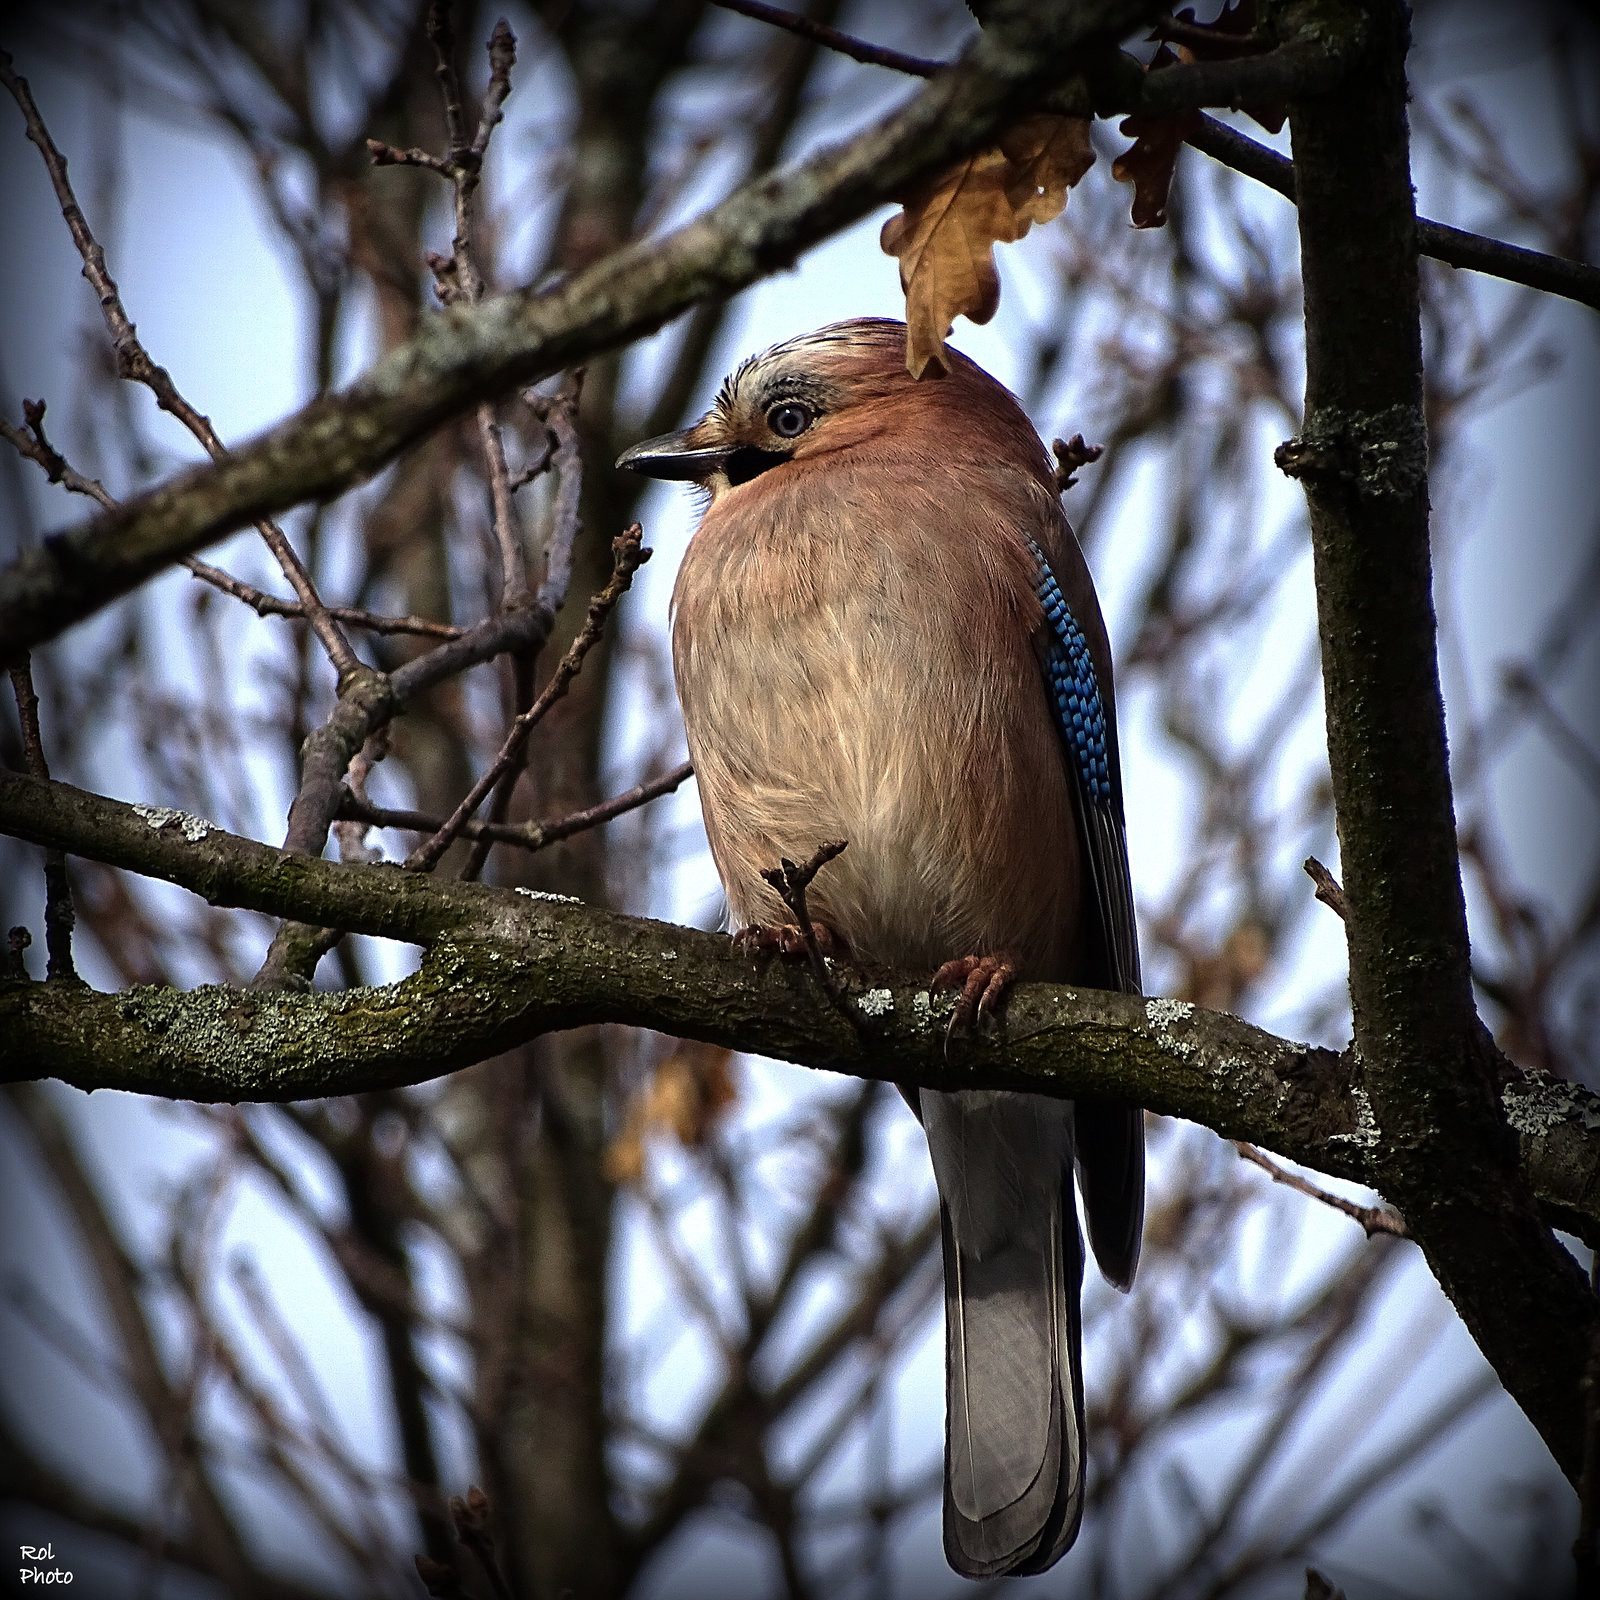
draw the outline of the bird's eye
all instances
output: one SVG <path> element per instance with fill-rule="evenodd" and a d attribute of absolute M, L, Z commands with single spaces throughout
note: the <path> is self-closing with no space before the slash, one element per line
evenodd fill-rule
<path fill-rule="evenodd" d="M 784 438 L 795 438 L 805 431 L 814 420 L 814 414 L 806 405 L 793 401 L 787 401 L 775 405 L 767 414 L 767 423 L 773 433 Z"/>

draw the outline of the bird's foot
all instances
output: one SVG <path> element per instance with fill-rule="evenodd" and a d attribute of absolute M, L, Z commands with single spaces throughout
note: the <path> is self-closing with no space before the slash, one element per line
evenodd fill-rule
<path fill-rule="evenodd" d="M 1008 955 L 999 953 L 982 956 L 968 956 L 946 961 L 933 976 L 929 988 L 933 992 L 960 986 L 961 991 L 949 1025 L 949 1034 L 968 1029 L 978 1020 L 997 1013 L 1017 977 L 1016 969 Z"/>
<path fill-rule="evenodd" d="M 790 959 L 805 959 L 809 953 L 804 933 L 796 924 L 752 924 L 740 929 L 733 937 L 734 946 L 742 952 L 752 954 L 774 952 Z M 848 948 L 841 936 L 825 923 L 813 922 L 812 929 L 819 953 L 824 957 L 842 959 L 848 957 Z"/>

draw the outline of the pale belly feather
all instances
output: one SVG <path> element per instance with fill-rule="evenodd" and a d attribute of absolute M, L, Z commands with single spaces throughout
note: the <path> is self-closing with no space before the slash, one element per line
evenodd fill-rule
<path fill-rule="evenodd" d="M 691 548 L 678 584 L 673 659 L 709 837 L 735 926 L 788 919 L 760 872 L 784 856 L 801 861 L 826 839 L 844 838 L 850 847 L 818 876 L 809 896 L 812 911 L 867 959 L 918 968 L 961 954 L 1007 951 L 1033 976 L 1056 975 L 1066 968 L 1077 893 L 1077 862 L 1063 760 L 1027 639 L 985 639 L 969 624 L 960 593 L 961 573 L 943 567 L 907 578 L 870 551 L 813 550 L 805 583 L 785 588 L 759 582 L 763 551 Z"/>

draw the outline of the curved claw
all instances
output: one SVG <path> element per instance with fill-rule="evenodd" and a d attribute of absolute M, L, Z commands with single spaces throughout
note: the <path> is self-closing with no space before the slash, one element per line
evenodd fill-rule
<path fill-rule="evenodd" d="M 789 959 L 805 959 L 808 953 L 805 938 L 801 929 L 793 924 L 751 924 L 740 929 L 732 936 L 735 947 L 742 952 L 756 954 L 774 952 Z M 847 952 L 846 942 L 825 923 L 813 923 L 812 929 L 820 953 L 826 957 L 843 957 Z"/>
<path fill-rule="evenodd" d="M 1001 953 L 983 956 L 966 956 L 945 962 L 934 975 L 929 986 L 931 991 L 952 988 L 960 984 L 962 990 L 949 1024 L 949 1034 L 971 1028 L 975 1022 L 995 1013 L 1000 1009 L 1017 976 L 1016 969 L 1009 957 Z"/>

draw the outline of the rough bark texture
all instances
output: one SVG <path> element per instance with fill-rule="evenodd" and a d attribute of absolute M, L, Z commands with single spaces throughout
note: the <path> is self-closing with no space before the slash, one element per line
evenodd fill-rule
<path fill-rule="evenodd" d="M 804 967 L 736 953 L 725 937 L 601 910 L 549 894 L 425 880 L 388 866 L 348 866 L 278 851 L 177 814 L 133 807 L 20 775 L 0 773 L 0 821 L 9 832 L 185 886 L 216 903 L 308 918 L 429 944 L 420 972 L 396 985 L 323 993 L 137 988 L 106 995 L 73 983 L 0 983 L 0 1034 L 7 1042 L 4 1079 L 59 1078 L 86 1090 L 107 1087 L 204 1101 L 289 1100 L 380 1090 L 435 1078 L 553 1031 L 599 1022 L 624 1023 L 889 1082 L 1135 1098 L 1153 1112 L 1188 1118 L 1322 1170 L 1385 1189 L 1398 1182 L 1359 1058 L 1284 1040 L 1230 1015 L 1179 1002 L 1027 984 L 1015 990 L 1002 1028 L 946 1049 L 950 997 L 929 998 L 925 975 L 848 973 L 849 1015 L 834 1010 Z M 1520 1141 L 1523 1179 L 1555 1225 L 1600 1244 L 1600 1098 L 1572 1085 L 1521 1077 L 1501 1091 L 1501 1104 Z M 1448 1172 L 1435 1185 L 1460 1187 Z"/>
<path fill-rule="evenodd" d="M 1499 1095 L 1510 1074 L 1476 1017 L 1435 646 L 1414 213 L 1405 118 L 1406 16 L 1401 4 L 1327 8 L 1309 2 L 1284 8 L 1284 23 L 1301 31 L 1366 27 L 1366 48 L 1340 92 L 1298 100 L 1291 115 L 1306 305 L 1307 389 L 1304 430 L 1280 451 L 1280 464 L 1304 482 L 1312 526 L 1328 737 L 1349 918 L 1350 979 L 1362 1089 L 1371 1108 L 1375 1182 L 1402 1213 L 1463 1320 L 1570 1477 L 1580 1470 L 1583 1410 L 1578 1391 L 1596 1307 L 1576 1264 L 1551 1236 L 1521 1179 Z"/>

